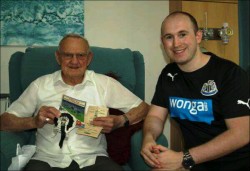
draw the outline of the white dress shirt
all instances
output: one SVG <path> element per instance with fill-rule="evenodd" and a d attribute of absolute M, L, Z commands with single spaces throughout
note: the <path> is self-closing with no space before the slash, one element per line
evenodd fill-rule
<path fill-rule="evenodd" d="M 110 77 L 100 74 L 98 74 L 93 71 L 86 71 L 84 81 L 80 84 L 73 86 L 65 84 L 61 76 L 61 71 L 57 71 L 55 72 L 41 77 L 32 82 L 29 86 L 17 100 L 11 104 L 11 105 L 6 111 L 20 117 L 28 117 L 36 115 L 41 106 L 52 106 L 59 109 L 62 100 L 62 96 L 65 95 L 75 98 L 79 100 L 86 101 L 86 112 L 89 105 L 100 106 L 119 109 L 124 112 L 128 112 L 132 108 L 138 106 L 142 101 L 117 81 Z M 33 159 L 44 161 L 50 164 L 50 166 L 63 168 L 68 167 L 73 159 L 79 164 L 80 168 L 94 164 L 97 156 L 108 156 L 106 149 L 107 145 L 105 135 L 101 134 L 98 138 L 94 138 L 87 136 L 75 134 L 77 129 L 73 129 L 64 140 L 62 149 L 59 147 L 60 133 L 55 134 L 54 129 L 54 125 L 46 124 L 43 128 L 37 129 L 36 142 L 37 149 Z"/>

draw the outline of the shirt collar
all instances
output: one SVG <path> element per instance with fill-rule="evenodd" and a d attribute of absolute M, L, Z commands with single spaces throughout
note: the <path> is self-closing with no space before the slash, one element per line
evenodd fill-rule
<path fill-rule="evenodd" d="M 85 74 L 84 79 L 82 82 L 82 83 L 75 85 L 78 86 L 82 86 L 80 87 L 84 86 L 89 85 L 94 85 L 94 81 L 92 76 L 92 74 L 93 76 L 92 71 L 86 70 Z M 61 70 L 58 71 L 56 71 L 54 79 L 53 79 L 55 87 L 57 85 L 65 85 L 70 86 L 64 82 L 62 78 Z"/>

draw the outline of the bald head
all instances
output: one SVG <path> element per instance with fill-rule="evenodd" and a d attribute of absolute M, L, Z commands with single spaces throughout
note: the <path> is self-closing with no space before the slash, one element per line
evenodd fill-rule
<path fill-rule="evenodd" d="M 89 47 L 89 43 L 87 39 L 82 36 L 78 34 L 70 33 L 72 34 L 67 34 L 63 37 L 59 43 L 58 51 L 59 50 L 60 50 L 62 46 L 62 45 L 66 39 L 70 38 L 74 38 L 83 40 L 86 44 L 88 49 L 89 49 L 90 45 Z"/>
<path fill-rule="evenodd" d="M 165 24 L 168 20 L 170 18 L 178 16 L 182 16 L 180 15 L 184 16 L 188 17 L 188 18 L 190 21 L 193 27 L 194 32 L 195 34 L 198 30 L 199 29 L 198 26 L 196 19 L 190 14 L 186 12 L 180 11 L 176 11 L 171 13 L 163 20 L 161 27 L 161 33 L 162 37 L 164 33 L 164 29 L 163 29 Z"/>

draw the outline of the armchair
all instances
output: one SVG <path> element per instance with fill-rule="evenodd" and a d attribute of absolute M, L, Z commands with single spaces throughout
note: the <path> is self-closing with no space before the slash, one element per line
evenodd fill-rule
<path fill-rule="evenodd" d="M 145 75 L 144 60 L 142 54 L 137 51 L 132 51 L 129 49 L 115 49 L 99 47 L 91 47 L 92 52 L 94 53 L 94 57 L 89 67 L 89 70 L 93 70 L 98 73 L 106 74 L 111 73 L 116 75 L 121 83 L 122 84 L 139 97 L 144 100 L 145 84 Z M 28 47 L 24 52 L 15 52 L 11 57 L 9 64 L 9 74 L 10 96 L 10 103 L 17 99 L 30 83 L 35 79 L 40 76 L 54 72 L 60 68 L 55 59 L 54 54 L 57 48 L 58 47 L 36 47 L 32 48 Z M 1 141 L 0 143 L 1 147 L 1 166 L 0 170 L 7 170 L 9 165 L 11 164 L 11 160 L 15 155 L 17 142 L 22 146 L 28 144 L 35 144 L 35 130 L 27 130 L 29 131 L 17 132 L 0 131 Z M 121 134 L 127 131 L 129 131 L 128 135 L 129 143 L 127 146 L 129 150 L 129 156 L 125 161 L 118 163 L 123 166 L 125 170 L 148 170 L 150 169 L 143 160 L 140 155 L 140 148 L 142 140 L 141 127 L 142 123 L 130 127 L 130 129 L 116 130 L 114 131 L 121 131 Z M 165 136 L 161 135 L 158 140 L 158 143 L 168 147 L 168 142 Z M 117 149 L 121 143 L 118 138 L 114 145 Z M 117 154 L 116 156 L 123 155 L 121 154 Z M 120 149 L 117 153 L 121 153 Z M 117 161 L 120 159 L 115 159 L 113 160 Z"/>

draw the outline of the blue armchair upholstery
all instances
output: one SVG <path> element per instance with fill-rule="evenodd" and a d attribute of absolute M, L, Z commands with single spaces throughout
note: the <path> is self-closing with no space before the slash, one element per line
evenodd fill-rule
<path fill-rule="evenodd" d="M 94 57 L 89 67 L 89 70 L 94 70 L 95 72 L 105 74 L 112 73 L 118 76 L 120 82 L 131 91 L 139 97 L 144 100 L 145 86 L 145 75 L 144 60 L 142 54 L 137 51 L 132 51 L 129 49 L 115 49 L 100 47 L 91 47 L 92 52 L 94 53 Z M 10 103 L 17 99 L 30 83 L 38 77 L 47 74 L 54 72 L 60 68 L 55 59 L 55 52 L 58 47 L 34 47 L 32 48 L 27 48 L 25 52 L 17 52 L 12 55 L 9 64 L 9 74 L 10 96 Z M 1 166 L 0 170 L 6 170 L 11 163 L 11 158 L 15 156 L 17 142 L 21 145 L 31 144 L 35 144 L 35 130 L 27 130 L 29 131 L 17 132 L 0 131 L 1 141 L 0 143 L 1 147 Z M 130 157 L 127 163 L 123 165 L 125 170 L 148 170 L 150 169 L 143 160 L 140 155 L 140 148 L 142 140 L 142 134 L 140 130 L 131 136 L 131 150 Z M 168 147 L 167 138 L 162 134 L 158 139 L 158 143 Z"/>

